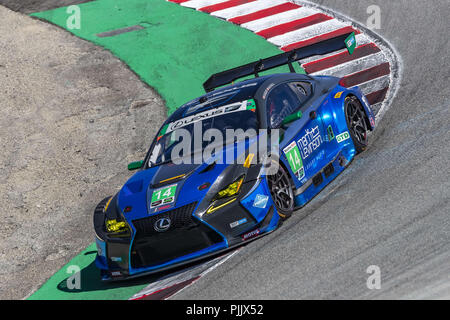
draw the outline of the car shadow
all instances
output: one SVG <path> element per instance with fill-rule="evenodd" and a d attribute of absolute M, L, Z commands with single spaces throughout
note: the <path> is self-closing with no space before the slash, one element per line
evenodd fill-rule
<path fill-rule="evenodd" d="M 100 271 L 95 264 L 94 258 L 91 263 L 87 266 L 80 270 L 80 282 L 79 289 L 75 288 L 68 288 L 69 279 L 74 275 L 69 275 L 64 279 L 58 283 L 57 288 L 60 292 L 61 291 L 68 293 L 74 293 L 89 292 L 103 290 L 141 285 L 143 285 L 150 282 L 155 281 L 155 277 L 144 277 L 136 279 L 133 279 L 126 281 L 106 282 L 101 280 Z M 96 251 L 89 251 L 83 255 L 94 255 L 95 258 Z"/>
<path fill-rule="evenodd" d="M 109 282 L 102 281 L 100 275 L 100 271 L 95 264 L 94 258 L 88 266 L 80 270 L 80 289 L 73 288 L 69 288 L 67 284 L 72 282 L 68 280 L 74 276 L 73 275 L 69 275 L 57 284 L 57 290 L 67 293 L 78 293 L 110 290 L 113 289 L 147 285 L 151 284 L 169 277 L 173 275 L 182 273 L 196 267 L 211 261 L 221 256 L 224 256 L 234 250 L 232 248 L 231 250 L 191 263 L 165 271 L 136 278 Z M 86 255 L 93 255 L 95 258 L 96 251 L 89 251 L 83 254 Z"/>

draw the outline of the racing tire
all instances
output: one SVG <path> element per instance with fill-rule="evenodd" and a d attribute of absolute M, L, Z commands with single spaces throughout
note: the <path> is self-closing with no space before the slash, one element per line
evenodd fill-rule
<path fill-rule="evenodd" d="M 278 169 L 277 173 L 267 176 L 267 180 L 271 195 L 279 216 L 284 220 L 290 217 L 294 210 L 294 195 L 290 178 L 288 173 L 284 167 L 278 164 Z"/>
<path fill-rule="evenodd" d="M 350 96 L 345 99 L 345 108 L 344 106 L 345 116 L 350 135 L 354 144 L 356 150 L 358 154 L 362 152 L 367 148 L 368 144 L 368 129 L 367 125 L 365 112 L 363 107 L 361 103 L 355 96 Z"/>

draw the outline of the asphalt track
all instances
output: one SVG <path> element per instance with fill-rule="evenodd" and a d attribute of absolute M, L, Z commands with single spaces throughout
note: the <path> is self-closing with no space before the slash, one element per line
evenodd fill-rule
<path fill-rule="evenodd" d="M 435 1 L 425 4 L 409 1 L 387 2 L 375 1 L 320 1 L 319 3 L 363 23 L 367 18 L 366 8 L 374 3 L 380 6 L 382 15 L 382 28 L 377 31 L 395 47 L 403 61 L 403 78 L 397 96 L 379 124 L 367 151 L 357 158 L 347 170 L 307 206 L 297 212 L 275 233 L 248 245 L 217 268 L 173 297 L 183 299 L 231 299 L 366 298 L 450 298 L 449 193 L 449 88 L 447 84 L 450 68 L 446 60 L 449 53 L 448 35 L 443 31 L 448 25 L 447 18 L 449 9 L 447 1 Z M 381 271 L 381 290 L 369 290 L 366 285 L 367 266 L 378 265 Z"/>

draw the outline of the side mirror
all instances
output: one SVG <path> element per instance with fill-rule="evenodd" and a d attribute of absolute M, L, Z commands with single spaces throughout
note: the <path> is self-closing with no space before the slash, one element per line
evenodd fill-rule
<path fill-rule="evenodd" d="M 139 169 L 143 167 L 144 163 L 144 161 L 142 160 L 140 161 L 132 162 L 128 164 L 128 170 L 131 171 Z"/>
<path fill-rule="evenodd" d="M 301 111 L 298 111 L 288 116 L 283 120 L 282 125 L 285 125 L 295 121 L 301 118 L 302 118 L 303 115 Z"/>

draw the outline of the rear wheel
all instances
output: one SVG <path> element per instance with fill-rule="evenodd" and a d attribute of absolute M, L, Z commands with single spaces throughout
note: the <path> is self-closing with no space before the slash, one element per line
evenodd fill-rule
<path fill-rule="evenodd" d="M 289 176 L 286 170 L 280 165 L 278 165 L 279 169 L 278 169 L 277 173 L 267 176 L 267 179 L 271 195 L 276 207 L 278 213 L 281 218 L 286 219 L 292 215 L 294 208 L 294 197 L 292 187 Z"/>
<path fill-rule="evenodd" d="M 345 112 L 346 120 L 350 135 L 352 139 L 355 146 L 357 152 L 360 153 L 364 151 L 367 147 L 368 143 L 368 131 L 367 124 L 365 118 L 365 112 L 362 105 L 359 100 L 355 97 L 347 97 L 345 101 Z"/>

